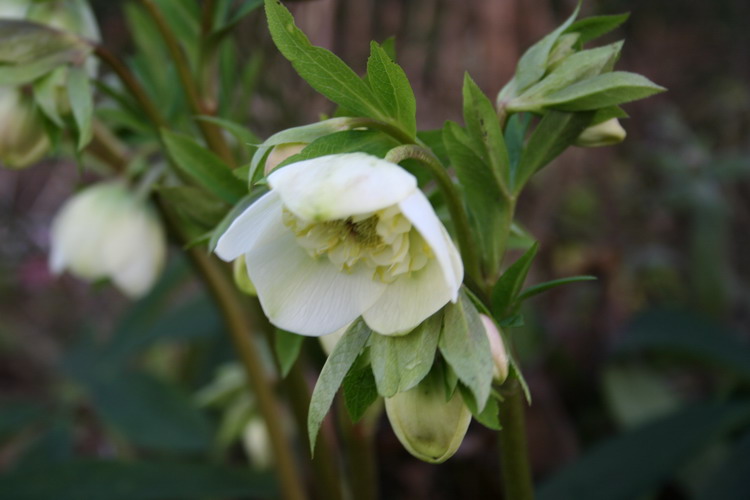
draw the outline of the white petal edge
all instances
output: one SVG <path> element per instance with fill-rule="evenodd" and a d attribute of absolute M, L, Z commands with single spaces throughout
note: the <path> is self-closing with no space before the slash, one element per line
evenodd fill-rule
<path fill-rule="evenodd" d="M 418 188 L 415 177 L 399 166 L 366 153 L 350 153 L 325 156 L 294 163 L 275 171 L 267 178 L 274 191 L 278 192 L 285 206 L 297 216 L 309 221 L 321 221 L 343 219 L 353 215 L 373 212 L 395 204 L 405 199 Z"/>
<path fill-rule="evenodd" d="M 249 252 L 254 248 L 273 238 L 278 236 L 280 231 L 284 228 L 282 220 L 282 204 L 278 193 L 271 191 L 261 197 L 240 214 L 218 240 L 215 252 L 220 258 L 226 261 L 232 261 L 240 256 Z"/>
<path fill-rule="evenodd" d="M 297 243 L 293 233 L 287 229 L 282 236 L 257 247 L 245 256 L 248 273 L 257 290 L 259 299 L 265 313 L 273 324 L 285 330 L 307 336 L 319 336 L 332 333 L 353 321 L 378 300 L 386 289 L 386 284 L 371 280 L 371 271 L 355 272 L 350 274 L 340 271 L 325 257 L 313 259 Z"/>
<path fill-rule="evenodd" d="M 446 284 L 451 290 L 450 300 L 454 303 L 457 299 L 459 289 L 463 279 L 463 265 L 459 254 L 450 237 L 425 196 L 421 191 L 417 190 L 410 196 L 398 204 L 405 218 L 410 220 L 413 225 L 431 248 L 440 266 Z"/>
<path fill-rule="evenodd" d="M 450 301 L 454 291 L 444 279 L 440 263 L 433 259 L 421 270 L 402 277 L 390 284 L 385 292 L 375 304 L 361 315 L 369 327 L 376 332 L 383 335 L 402 335 L 408 333 Z"/>

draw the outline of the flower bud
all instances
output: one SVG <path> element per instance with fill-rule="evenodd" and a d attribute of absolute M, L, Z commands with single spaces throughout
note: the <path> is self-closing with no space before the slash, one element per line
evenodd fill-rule
<path fill-rule="evenodd" d="M 285 160 L 301 152 L 309 143 L 297 142 L 292 143 L 287 143 L 274 146 L 265 162 L 264 174 L 267 175 Z"/>
<path fill-rule="evenodd" d="M 50 149 L 50 142 L 45 130 L 43 118 L 39 111 L 35 108 L 32 98 L 23 94 L 19 89 L 7 87 L 0 87 L 0 164 L 8 168 L 19 169 L 24 168 L 38 161 Z"/>
<path fill-rule="evenodd" d="M 401 444 L 415 457 L 430 463 L 442 463 L 453 455 L 459 447 L 471 421 L 471 414 L 464 403 L 459 391 L 455 391 L 450 400 L 446 401 L 444 384 L 439 372 L 434 370 L 415 387 L 385 400 L 386 411 L 392 427 Z"/>
<path fill-rule="evenodd" d="M 83 190 L 67 201 L 53 220 L 51 232 L 51 249 L 49 263 L 51 269 L 56 275 L 67 269 L 75 276 L 88 281 L 110 278 L 118 288 L 131 297 L 139 297 L 150 289 L 162 268 L 166 257 L 166 241 L 164 231 L 152 207 L 139 197 L 130 192 L 121 182 L 100 183 Z"/>
<path fill-rule="evenodd" d="M 493 320 L 484 314 L 479 315 L 485 329 L 490 346 L 493 363 L 493 381 L 498 384 L 504 382 L 508 375 L 509 365 L 509 359 L 502 338 L 500 331 Z"/>
<path fill-rule="evenodd" d="M 244 254 L 233 261 L 233 275 L 235 284 L 239 290 L 246 294 L 253 296 L 257 296 L 257 292 L 247 272 Z"/>
<path fill-rule="evenodd" d="M 589 127 L 583 130 L 574 143 L 576 146 L 585 147 L 597 147 L 613 145 L 622 142 L 626 137 L 626 132 L 617 118 L 613 118 Z"/>

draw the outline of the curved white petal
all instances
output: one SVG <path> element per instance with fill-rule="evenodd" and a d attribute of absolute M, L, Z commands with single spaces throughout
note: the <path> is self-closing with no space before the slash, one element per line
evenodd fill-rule
<path fill-rule="evenodd" d="M 231 224 L 218 241 L 215 252 L 222 260 L 231 261 L 272 239 L 279 236 L 281 230 L 285 230 L 282 220 L 282 204 L 278 193 L 271 191 L 261 197 L 240 214 Z"/>
<path fill-rule="evenodd" d="M 256 287 L 263 310 L 273 324 L 283 329 L 303 335 L 314 336 L 329 334 L 353 321 L 376 302 L 386 288 L 385 284 L 371 279 L 371 273 L 365 272 L 346 273 L 340 271 L 325 257 L 313 259 L 298 244 L 293 233 L 287 229 L 282 236 L 256 248 L 245 256 L 249 276 Z"/>
<path fill-rule="evenodd" d="M 153 285 L 163 267 L 166 256 L 166 239 L 162 228 L 155 220 L 149 211 L 144 210 L 139 217 L 131 216 L 132 220 L 123 222 L 117 234 L 112 237 L 106 242 L 104 254 L 106 258 L 109 275 L 117 286 L 130 297 L 139 297 L 145 294 Z M 119 252 L 112 249 L 115 245 L 125 249 Z"/>
<path fill-rule="evenodd" d="M 403 168 L 374 156 L 362 153 L 350 153 L 324 156 L 291 164 L 273 172 L 267 179 L 273 190 L 278 192 L 285 206 L 297 216 L 309 221 L 322 221 L 345 218 L 354 215 L 376 211 L 395 204 L 405 199 L 417 188 L 416 179 Z"/>
<path fill-rule="evenodd" d="M 408 333 L 430 316 L 436 312 L 450 300 L 454 293 L 453 289 L 444 278 L 440 263 L 436 259 L 431 259 L 427 266 L 420 270 L 404 276 L 389 285 L 386 291 L 374 305 L 362 314 L 363 318 L 369 327 L 382 335 L 400 335 Z"/>
<path fill-rule="evenodd" d="M 454 302 L 457 300 L 458 292 L 463 279 L 463 265 L 457 250 L 450 237 L 435 213 L 429 202 L 423 193 L 418 190 L 407 198 L 399 203 L 399 207 L 406 218 L 410 220 L 413 225 L 431 248 L 440 266 L 446 284 L 451 290 L 450 300 Z"/>

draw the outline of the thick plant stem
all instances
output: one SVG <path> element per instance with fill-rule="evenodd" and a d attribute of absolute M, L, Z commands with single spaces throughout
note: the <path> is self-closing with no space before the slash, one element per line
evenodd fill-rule
<path fill-rule="evenodd" d="M 206 107 L 201 99 L 187 59 L 177 39 L 159 10 L 152 0 L 142 0 L 143 4 L 156 24 L 158 29 L 164 40 L 171 57 L 177 69 L 179 78 L 186 94 L 188 103 L 193 113 L 199 116 L 212 114 Z M 195 120 L 209 147 L 224 161 L 231 166 L 235 166 L 235 160 L 219 128 L 214 124 L 201 120 Z"/>
<path fill-rule="evenodd" d="M 339 427 L 342 433 L 347 453 L 348 473 L 352 496 L 358 500 L 375 500 L 379 499 L 377 471 L 377 464 L 374 443 L 374 427 L 364 419 L 360 422 L 354 423 L 344 408 L 339 410 Z"/>
<path fill-rule="evenodd" d="M 524 414 L 524 400 L 520 385 L 516 379 L 508 382 L 510 386 L 507 392 L 503 392 L 505 399 L 500 405 L 500 422 L 503 428 L 499 433 L 499 438 L 503 486 L 506 500 L 533 500 L 534 494 L 527 447 Z"/>
<path fill-rule="evenodd" d="M 195 248 L 189 252 L 189 256 L 215 299 L 223 315 L 237 353 L 247 374 L 248 381 L 253 390 L 257 403 L 266 423 L 275 457 L 279 482 L 284 498 L 288 500 L 302 500 L 307 498 L 291 448 L 282 427 L 281 408 L 264 373 L 262 360 L 255 344 L 246 311 L 246 306 L 228 275 L 221 268 L 218 262 Z"/>

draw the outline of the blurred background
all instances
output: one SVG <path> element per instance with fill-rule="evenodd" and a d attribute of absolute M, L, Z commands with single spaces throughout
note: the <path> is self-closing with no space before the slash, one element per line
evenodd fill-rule
<path fill-rule="evenodd" d="M 531 387 L 533 402 L 527 413 L 527 430 L 535 480 L 544 499 L 750 499 L 750 345 L 750 29 L 749 1 L 588 0 L 580 17 L 631 12 L 630 21 L 600 42 L 627 40 L 618 69 L 639 72 L 670 91 L 625 107 L 631 118 L 623 121 L 629 139 L 617 146 L 598 149 L 573 148 L 536 177 L 522 198 L 517 218 L 541 243 L 528 284 L 579 274 L 596 275 L 596 281 L 566 285 L 527 303 L 524 325 L 510 331 Z M 163 280 L 149 297 L 133 305 L 108 286 L 90 287 L 71 278 L 51 276 L 46 265 L 50 219 L 82 179 L 74 165 L 50 160 L 23 172 L 0 171 L 0 471 L 33 470 L 32 466 L 110 457 L 161 459 L 179 456 L 194 462 L 208 456 L 212 463 L 242 463 L 245 452 L 262 472 L 262 455 L 254 455 L 245 426 L 253 411 L 238 412 L 247 418 L 227 423 L 228 389 L 233 356 L 218 315 L 176 252 Z M 397 55 L 417 94 L 419 128 L 438 128 L 446 118 L 461 122 L 461 83 L 466 70 L 486 93 L 493 97 L 513 74 L 517 60 L 528 46 L 562 22 L 576 6 L 571 0 L 317 0 L 293 5 L 298 24 L 316 44 L 332 49 L 356 70 L 364 72 L 370 41 L 396 36 Z M 382 499 L 438 499 L 499 498 L 501 481 L 494 433 L 474 423 L 458 454 L 438 467 L 419 462 L 404 452 L 384 418 L 376 434 Z M 260 9 L 241 22 L 236 39 L 237 55 L 250 66 L 239 116 L 252 116 L 247 124 L 261 139 L 283 128 L 308 123 L 333 112 L 333 106 L 310 89 L 274 49 Z M 125 9 L 131 1 L 93 1 L 107 47 L 126 56 L 136 44 L 127 27 L 137 16 Z M 310 384 L 324 358 L 310 355 Z M 90 498 L 59 493 L 25 498 Z M 226 385 L 218 389 L 217 370 L 223 366 Z M 45 480 L 65 485 L 64 471 Z M 225 498 L 247 498 L 228 489 Z"/>

